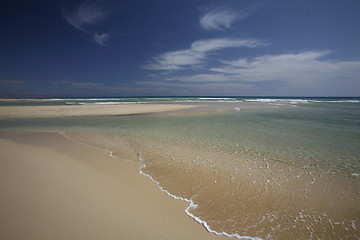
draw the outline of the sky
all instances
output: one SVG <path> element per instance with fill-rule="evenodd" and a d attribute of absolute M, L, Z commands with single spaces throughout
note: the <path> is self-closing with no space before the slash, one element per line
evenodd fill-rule
<path fill-rule="evenodd" d="M 49 0 L 20 1 L 16 0 L 1 0 L 0 5 L 0 97 L 73 97 L 110 96 L 114 97 L 127 96 L 360 96 L 360 0 L 355 0 L 207 0 L 93 0 L 89 1 Z"/>

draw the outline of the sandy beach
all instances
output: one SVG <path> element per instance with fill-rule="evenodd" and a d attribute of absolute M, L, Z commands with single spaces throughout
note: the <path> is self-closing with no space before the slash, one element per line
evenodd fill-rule
<path fill-rule="evenodd" d="M 139 174 L 139 167 L 137 163 L 125 161 L 111 157 L 105 151 L 80 144 L 69 140 L 57 133 L 7 133 L 1 135 L 0 144 L 0 190 L 1 194 L 0 203 L 0 238 L 4 240 L 11 239 L 223 239 L 227 237 L 217 236 L 208 232 L 199 224 L 185 214 L 184 209 L 188 206 L 185 202 L 171 198 L 157 188 L 155 183 L 148 178 Z M 136 157 L 135 153 L 127 152 L 127 158 Z"/>
<path fill-rule="evenodd" d="M 225 239 L 235 240 L 360 240 L 360 35 L 358 31 L 360 0 L 340 1 L 250 1 L 158 1 L 140 1 L 92 0 L 62 1 L 2 1 L 0 5 L 1 18 L 0 61 L 0 240 L 181 240 Z"/>
<path fill-rule="evenodd" d="M 323 119 L 324 115 L 317 115 L 317 108 L 281 106 L 278 111 L 274 104 L 246 102 L 199 104 L 197 108 L 186 110 L 196 105 L 173 104 L 64 105 L 18 106 L 0 106 L 0 239 L 199 239 L 225 239 L 227 235 L 257 239 L 356 239 L 359 235 L 358 221 L 359 211 L 358 205 L 359 193 L 357 162 L 352 160 L 358 152 L 358 142 L 339 142 L 333 136 L 344 134 L 343 129 L 345 122 L 329 126 L 324 136 L 323 128 L 327 126 L 312 117 Z M 340 163 L 350 164 L 351 168 L 329 168 L 322 171 L 322 166 Z M 156 182 L 172 196 L 192 200 L 188 210 L 188 203 L 169 196 L 159 188 Z M 332 117 L 337 109 L 323 107 L 323 112 Z M 313 167 L 315 159 L 324 164 L 317 168 Z M 357 135 L 345 134 L 350 140 Z M 354 114 L 350 104 L 348 113 Z M 304 129 L 312 130 L 310 135 Z M 359 128 L 351 127 L 354 132 Z M 315 141 L 314 136 L 321 140 Z"/>
<path fill-rule="evenodd" d="M 188 105 L 174 104 L 116 104 L 114 105 L 71 105 L 49 106 L 0 106 L 0 119 L 15 118 L 29 118 L 52 117 L 63 117 L 86 116 L 126 115 L 133 114 L 150 113 L 170 111 L 180 110 L 192 108 L 193 106 Z"/>

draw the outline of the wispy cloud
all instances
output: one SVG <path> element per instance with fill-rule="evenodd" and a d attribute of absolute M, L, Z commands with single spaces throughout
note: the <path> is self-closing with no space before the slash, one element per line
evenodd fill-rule
<path fill-rule="evenodd" d="M 94 41 L 100 45 L 105 46 L 106 46 L 108 41 L 109 41 L 109 33 L 105 33 L 101 34 L 95 33 L 93 37 Z"/>
<path fill-rule="evenodd" d="M 71 81 L 54 81 L 49 83 L 52 85 L 56 85 L 54 86 L 61 85 L 69 85 L 74 82 Z"/>
<path fill-rule="evenodd" d="M 230 9 L 224 8 L 216 8 L 210 10 L 203 15 L 200 19 L 200 26 L 206 30 L 221 30 L 225 28 L 230 28 L 231 26 L 239 17 L 235 11 Z"/>
<path fill-rule="evenodd" d="M 199 23 L 202 28 L 208 31 L 225 30 L 223 29 L 230 28 L 236 21 L 240 21 L 246 18 L 256 11 L 256 10 L 260 8 L 261 4 L 260 2 L 255 3 L 257 4 L 253 3 L 247 6 L 243 6 L 238 9 L 221 6 L 222 7 L 215 7 L 209 8 L 200 16 Z"/>
<path fill-rule="evenodd" d="M 277 83 L 279 94 L 283 91 L 288 94 L 297 93 L 311 93 L 313 89 L 324 89 L 324 93 L 334 94 L 342 89 L 347 89 L 347 92 L 355 92 L 360 90 L 360 61 L 332 61 L 323 59 L 331 53 L 328 51 L 307 51 L 298 53 L 259 56 L 251 59 L 247 58 L 243 58 L 233 61 L 221 61 L 222 65 L 215 68 L 211 68 L 205 73 L 186 75 L 169 76 L 163 79 L 164 83 L 176 82 L 176 84 L 182 84 L 187 85 L 191 83 L 196 84 L 225 84 L 253 86 L 252 90 L 257 89 L 258 86 L 265 86 L 269 87 L 275 83 Z"/>
<path fill-rule="evenodd" d="M 143 68 L 150 70 L 167 70 L 167 71 L 184 69 L 184 68 L 197 65 L 204 63 L 209 53 L 227 48 L 242 47 L 251 48 L 262 47 L 268 44 L 264 41 L 253 39 L 240 39 L 220 38 L 215 39 L 201 40 L 192 43 L 189 49 L 167 52 L 163 53 L 149 61 Z"/>
<path fill-rule="evenodd" d="M 207 83 L 207 84 L 216 82 L 218 83 L 222 83 L 227 82 L 231 80 L 231 76 L 226 75 L 221 73 L 215 73 L 217 74 L 211 73 L 202 73 L 200 74 L 189 75 L 183 76 L 167 77 L 163 80 L 170 81 L 175 81 L 191 83 Z"/>
<path fill-rule="evenodd" d="M 243 58 L 233 61 L 220 61 L 224 64 L 220 67 L 212 68 L 209 70 L 219 73 L 226 74 L 233 79 L 234 77 L 240 79 L 253 82 L 257 81 L 276 80 L 293 81 L 309 79 L 329 78 L 340 71 L 346 66 L 353 63 L 347 62 L 334 62 L 322 60 L 322 58 L 330 53 L 327 51 L 309 51 L 293 54 L 269 55 L 256 57 L 252 59 Z"/>
<path fill-rule="evenodd" d="M 91 34 L 94 41 L 98 44 L 102 46 L 106 46 L 106 44 L 109 38 L 109 33 L 102 33 L 100 34 L 96 32 L 94 33 L 92 29 L 97 26 L 104 22 L 108 17 L 108 13 L 99 5 L 93 3 L 85 2 L 80 5 L 74 10 L 69 11 L 69 10 L 62 9 L 62 15 L 65 20 L 71 25 L 77 29 L 87 34 Z"/>
<path fill-rule="evenodd" d="M 74 27 L 81 31 L 85 32 L 89 32 L 88 27 L 90 26 L 97 25 L 103 21 L 107 18 L 107 14 L 103 9 L 103 8 L 97 5 L 91 4 L 86 2 L 86 3 L 81 4 L 78 8 L 73 11 L 67 11 L 64 9 L 62 10 L 62 14 L 66 21 Z"/>

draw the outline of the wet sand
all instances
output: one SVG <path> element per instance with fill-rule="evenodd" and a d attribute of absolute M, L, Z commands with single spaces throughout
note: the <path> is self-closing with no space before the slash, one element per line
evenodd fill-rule
<path fill-rule="evenodd" d="M 136 114 L 149 113 L 161 112 L 188 109 L 194 107 L 190 105 L 172 104 L 116 104 L 114 105 L 88 105 L 44 106 L 0 106 L 0 119 L 23 118 L 57 117 L 64 117 L 87 116 L 108 116 Z"/>
<path fill-rule="evenodd" d="M 111 157 L 105 151 L 74 142 L 56 133 L 1 133 L 0 141 L 0 239 L 104 239 L 228 239 L 208 232 L 200 225 L 183 212 L 188 203 L 171 198 L 159 190 L 155 183 L 148 178 L 139 174 L 139 164 Z M 135 160 L 137 155 L 124 147 L 124 156 L 130 160 Z"/>

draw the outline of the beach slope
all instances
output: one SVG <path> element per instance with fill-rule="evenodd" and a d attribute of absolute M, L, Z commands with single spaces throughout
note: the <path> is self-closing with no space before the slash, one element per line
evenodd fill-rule
<path fill-rule="evenodd" d="M 148 178 L 139 174 L 139 164 L 111 157 L 105 151 L 80 144 L 69 140 L 57 133 L 1 133 L 0 141 L 0 239 L 4 240 L 17 239 L 56 239 L 169 239 L 225 239 L 226 237 L 213 235 L 207 231 L 184 213 L 188 203 L 171 198 L 159 190 L 155 183 Z M 127 153 L 128 158 L 136 158 L 135 153 Z"/>

